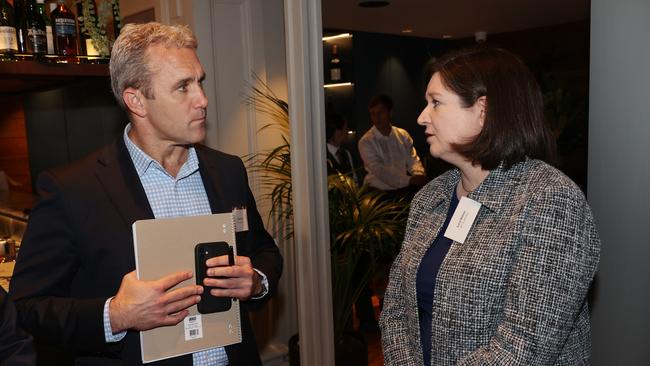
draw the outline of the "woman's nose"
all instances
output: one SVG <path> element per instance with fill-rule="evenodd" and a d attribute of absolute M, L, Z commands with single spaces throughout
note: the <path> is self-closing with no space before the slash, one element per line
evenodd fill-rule
<path fill-rule="evenodd" d="M 417 123 L 420 125 L 424 126 L 426 123 L 430 122 L 429 119 L 427 112 L 427 107 L 425 107 L 420 114 L 417 119 Z"/>

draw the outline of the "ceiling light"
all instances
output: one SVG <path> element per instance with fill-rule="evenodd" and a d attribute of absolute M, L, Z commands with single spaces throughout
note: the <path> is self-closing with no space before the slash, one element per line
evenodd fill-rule
<path fill-rule="evenodd" d="M 390 2 L 388 1 L 361 1 L 357 4 L 361 7 L 369 8 L 373 8 L 384 7 L 390 4 Z"/>
<path fill-rule="evenodd" d="M 449 39 L 453 38 L 453 36 L 449 34 L 446 34 L 442 35 L 442 38 L 445 39 Z"/>
<path fill-rule="evenodd" d="M 326 88 L 332 88 L 348 86 L 352 86 L 353 84 L 350 82 L 343 82 L 345 83 L 340 83 L 328 84 L 322 85 Z"/>
<path fill-rule="evenodd" d="M 408 28 L 406 29 L 404 29 L 400 32 L 405 33 L 412 33 L 413 31 L 412 29 Z"/>
<path fill-rule="evenodd" d="M 323 42 L 324 41 L 327 41 L 342 38 L 348 38 L 352 37 L 352 34 L 348 33 L 341 33 L 343 34 L 339 34 L 331 36 L 322 37 Z"/>

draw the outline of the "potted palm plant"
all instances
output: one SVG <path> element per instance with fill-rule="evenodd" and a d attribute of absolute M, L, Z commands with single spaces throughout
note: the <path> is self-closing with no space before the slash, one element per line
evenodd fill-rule
<path fill-rule="evenodd" d="M 365 358 L 367 363 L 367 347 L 364 340 L 359 355 L 350 355 L 350 342 L 359 344 L 358 340 L 348 336 L 351 328 L 352 307 L 371 275 L 373 265 L 377 259 L 385 256 L 389 257 L 395 254 L 403 237 L 404 221 L 408 207 L 406 203 L 401 201 L 387 201 L 382 199 L 382 193 L 364 186 L 358 187 L 351 177 L 338 173 L 328 176 L 330 231 L 330 247 L 332 271 L 333 315 L 337 365 L 351 364 L 355 365 L 364 364 L 358 360 Z M 261 186 L 268 193 L 263 197 L 270 202 L 270 210 L 269 217 L 276 235 L 288 239 L 293 238 L 293 224 L 290 147 L 287 137 L 289 127 L 288 104 L 276 96 L 266 84 L 256 77 L 256 85 L 251 87 L 251 94 L 246 101 L 259 112 L 271 117 L 271 122 L 261 128 L 278 128 L 282 135 L 282 143 L 277 147 L 248 156 L 246 160 L 248 168 L 251 172 L 259 173 Z M 359 262 L 363 256 L 370 259 L 370 266 L 358 267 Z M 299 359 L 293 356 L 290 361 L 293 366 L 299 364 Z M 295 335 L 290 342 L 297 347 L 297 339 Z"/>

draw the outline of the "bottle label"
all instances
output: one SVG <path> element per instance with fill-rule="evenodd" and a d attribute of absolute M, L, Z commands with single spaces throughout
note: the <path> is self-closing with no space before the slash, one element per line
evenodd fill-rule
<path fill-rule="evenodd" d="M 44 30 L 33 27 L 33 28 L 28 29 L 28 40 L 27 44 L 28 52 L 39 54 L 45 54 L 47 51 L 47 44 L 46 33 Z"/>
<path fill-rule="evenodd" d="M 56 18 L 54 24 L 54 32 L 57 37 L 67 36 L 71 36 L 76 37 L 76 24 L 74 19 L 64 18 Z"/>
<path fill-rule="evenodd" d="M 89 56 L 98 56 L 100 55 L 98 51 L 96 50 L 92 41 L 89 37 L 88 39 L 85 40 L 86 50 L 86 55 Z"/>
<path fill-rule="evenodd" d="M 6 26 L 0 26 L 0 51 L 6 51 L 11 50 L 17 52 L 18 48 L 16 35 L 16 31 L 14 27 Z"/>
<path fill-rule="evenodd" d="M 331 81 L 337 81 L 341 80 L 341 69 L 339 68 L 331 68 L 330 71 L 331 76 L 330 74 Z"/>
<path fill-rule="evenodd" d="M 47 53 L 50 54 L 55 54 L 53 37 L 53 33 L 52 26 L 47 25 L 49 26 L 46 26 L 46 33 L 47 49 Z"/>

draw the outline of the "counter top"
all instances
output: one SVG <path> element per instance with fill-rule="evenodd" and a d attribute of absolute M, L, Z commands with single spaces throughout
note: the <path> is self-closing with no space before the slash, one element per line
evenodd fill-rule
<path fill-rule="evenodd" d="M 29 213 L 38 198 L 35 195 L 26 193 L 13 191 L 0 191 L 0 214 L 14 219 L 21 220 L 26 222 L 28 219 Z"/>

